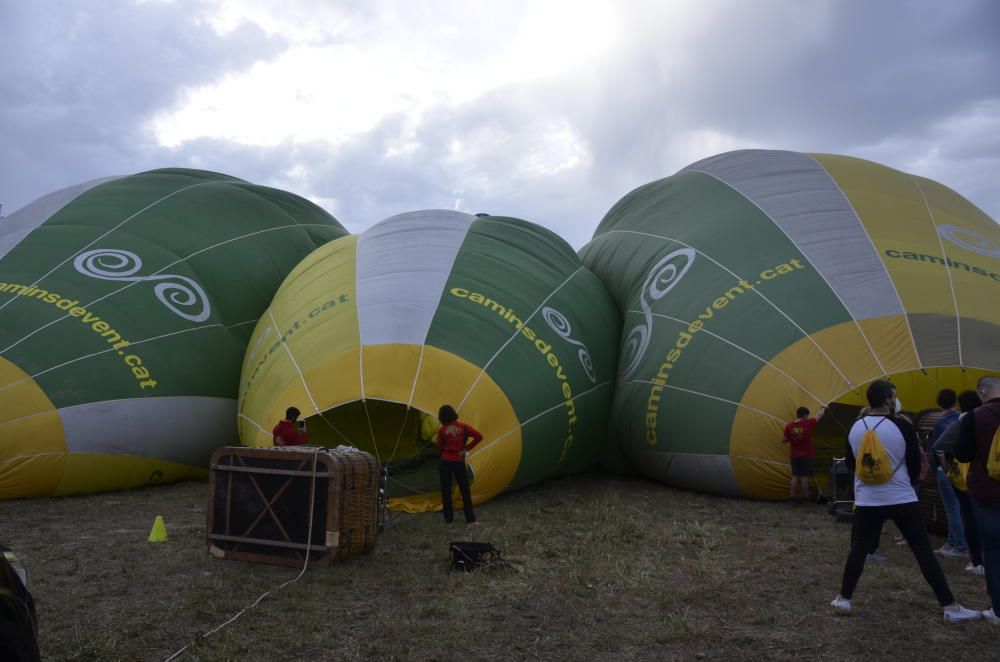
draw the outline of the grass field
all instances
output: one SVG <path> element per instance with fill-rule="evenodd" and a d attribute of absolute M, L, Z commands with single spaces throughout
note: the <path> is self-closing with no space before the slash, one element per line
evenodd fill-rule
<path fill-rule="evenodd" d="M 23 554 L 39 612 L 42 653 L 47 660 L 162 660 L 189 643 L 180 660 L 744 660 L 946 660 L 1000 660 L 1000 628 L 981 622 L 947 625 L 906 546 L 895 545 L 895 527 L 888 527 L 882 541 L 888 563 L 868 565 L 855 596 L 855 614 L 836 617 L 828 606 L 838 589 L 850 528 L 833 522 L 822 506 L 753 502 L 681 492 L 638 479 L 619 479 L 596 473 L 558 480 L 495 499 L 477 510 L 483 526 L 470 531 L 460 524 L 446 527 L 438 514 L 394 515 L 372 554 L 308 573 L 208 639 L 198 637 L 297 574 L 299 570 L 209 558 L 205 541 L 207 483 L 193 482 L 97 496 L 0 502 L 0 539 Z M 449 572 L 447 543 L 452 540 L 492 541 L 520 571 Z M 983 579 L 963 571 L 963 561 L 941 560 L 958 600 L 975 609 L 988 606 Z M 146 542 L 155 515 L 165 516 L 169 542 Z"/>

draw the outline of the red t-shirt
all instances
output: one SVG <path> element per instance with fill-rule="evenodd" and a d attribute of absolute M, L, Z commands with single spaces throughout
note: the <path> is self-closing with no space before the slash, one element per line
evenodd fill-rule
<path fill-rule="evenodd" d="M 790 446 L 790 457 L 796 458 L 803 457 L 814 457 L 815 451 L 812 439 L 814 427 L 816 426 L 817 422 L 815 418 L 807 418 L 809 419 L 791 421 L 785 426 L 784 435 L 788 441 Z"/>
<path fill-rule="evenodd" d="M 483 438 L 482 434 L 469 425 L 458 420 L 440 427 L 437 434 L 437 446 L 442 460 L 451 461 L 461 461 L 465 458 L 463 452 L 476 446 Z M 471 438 L 472 442 L 467 445 L 466 441 Z"/>
<path fill-rule="evenodd" d="M 303 445 L 307 443 L 308 439 L 307 432 L 298 428 L 296 424 L 283 419 L 274 427 L 273 432 L 276 446 L 286 446 Z"/>

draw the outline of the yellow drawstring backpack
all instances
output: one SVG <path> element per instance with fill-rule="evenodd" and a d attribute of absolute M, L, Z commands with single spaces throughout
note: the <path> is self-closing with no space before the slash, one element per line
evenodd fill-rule
<path fill-rule="evenodd" d="M 885 418 L 872 428 L 868 428 L 866 420 L 861 418 L 867 430 L 862 437 L 856 463 L 856 475 L 863 483 L 871 485 L 881 484 L 887 482 L 895 472 L 887 452 L 876 432 L 876 428 L 884 422 Z"/>
<path fill-rule="evenodd" d="M 963 492 L 967 492 L 967 479 L 970 463 L 953 460 L 948 466 L 946 472 L 948 478 L 955 488 Z"/>
<path fill-rule="evenodd" d="M 1000 481 L 1000 427 L 998 427 L 994 434 L 988 453 L 986 464 L 987 474 L 993 480 Z"/>

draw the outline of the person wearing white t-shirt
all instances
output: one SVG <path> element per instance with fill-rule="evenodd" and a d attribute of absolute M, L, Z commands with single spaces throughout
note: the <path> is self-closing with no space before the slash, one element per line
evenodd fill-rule
<path fill-rule="evenodd" d="M 868 387 L 866 395 L 871 409 L 869 415 L 859 418 L 848 433 L 846 461 L 853 472 L 861 442 L 867 430 L 874 429 L 888 456 L 893 472 L 888 481 L 878 484 L 865 483 L 855 476 L 855 504 L 853 537 L 843 574 L 841 592 L 830 604 L 837 610 L 849 613 L 852 609 L 851 597 L 863 571 L 867 553 L 878 539 L 885 521 L 890 520 L 896 524 L 917 560 L 924 578 L 932 588 L 943 611 L 945 621 L 952 622 L 972 620 L 982 617 L 979 611 L 967 609 L 955 600 L 928 538 L 915 487 L 920 470 L 919 445 L 914 428 L 907 420 L 894 416 L 897 399 L 895 386 L 887 380 L 877 380 Z"/>

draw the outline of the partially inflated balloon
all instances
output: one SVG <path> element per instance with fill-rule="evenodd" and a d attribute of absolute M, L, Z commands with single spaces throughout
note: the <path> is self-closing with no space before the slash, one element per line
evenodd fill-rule
<path fill-rule="evenodd" d="M 911 412 L 933 406 L 938 388 L 971 388 L 980 375 L 1000 370 L 1000 229 L 992 219 L 953 191 L 935 182 L 852 157 L 753 150 L 727 153 L 693 164 L 675 175 L 636 189 L 611 208 L 582 254 L 583 262 L 604 280 L 625 318 L 613 425 L 624 451 L 644 473 L 673 485 L 726 494 L 778 499 L 788 493 L 788 446 L 781 443 L 783 425 L 804 405 L 814 413 L 829 401 L 841 402 L 823 422 L 827 455 L 842 451 L 844 436 L 871 380 L 889 376 Z"/>
<path fill-rule="evenodd" d="M 468 456 L 474 501 L 481 502 L 501 492 L 551 476 L 584 469 L 594 463 L 605 435 L 620 321 L 609 295 L 564 241 L 542 227 L 509 217 L 475 217 L 458 212 L 431 211 L 394 216 L 361 234 L 331 242 L 306 258 L 287 278 L 254 333 L 244 364 L 240 395 L 241 437 L 247 445 L 270 446 L 272 426 L 294 405 L 306 416 L 310 443 L 353 445 L 374 453 L 389 466 L 392 504 L 414 511 L 439 507 L 437 457 L 432 440 L 439 406 L 450 403 L 463 419 L 486 437 Z"/>
<path fill-rule="evenodd" d="M 317 246 L 346 234 L 342 226 L 324 211 L 300 197 L 215 173 L 192 170 L 168 169 L 92 182 L 53 193 L 0 220 L 0 498 L 81 493 L 124 488 L 204 474 L 213 449 L 236 440 L 235 418 L 240 364 L 253 326 L 290 269 Z"/>

